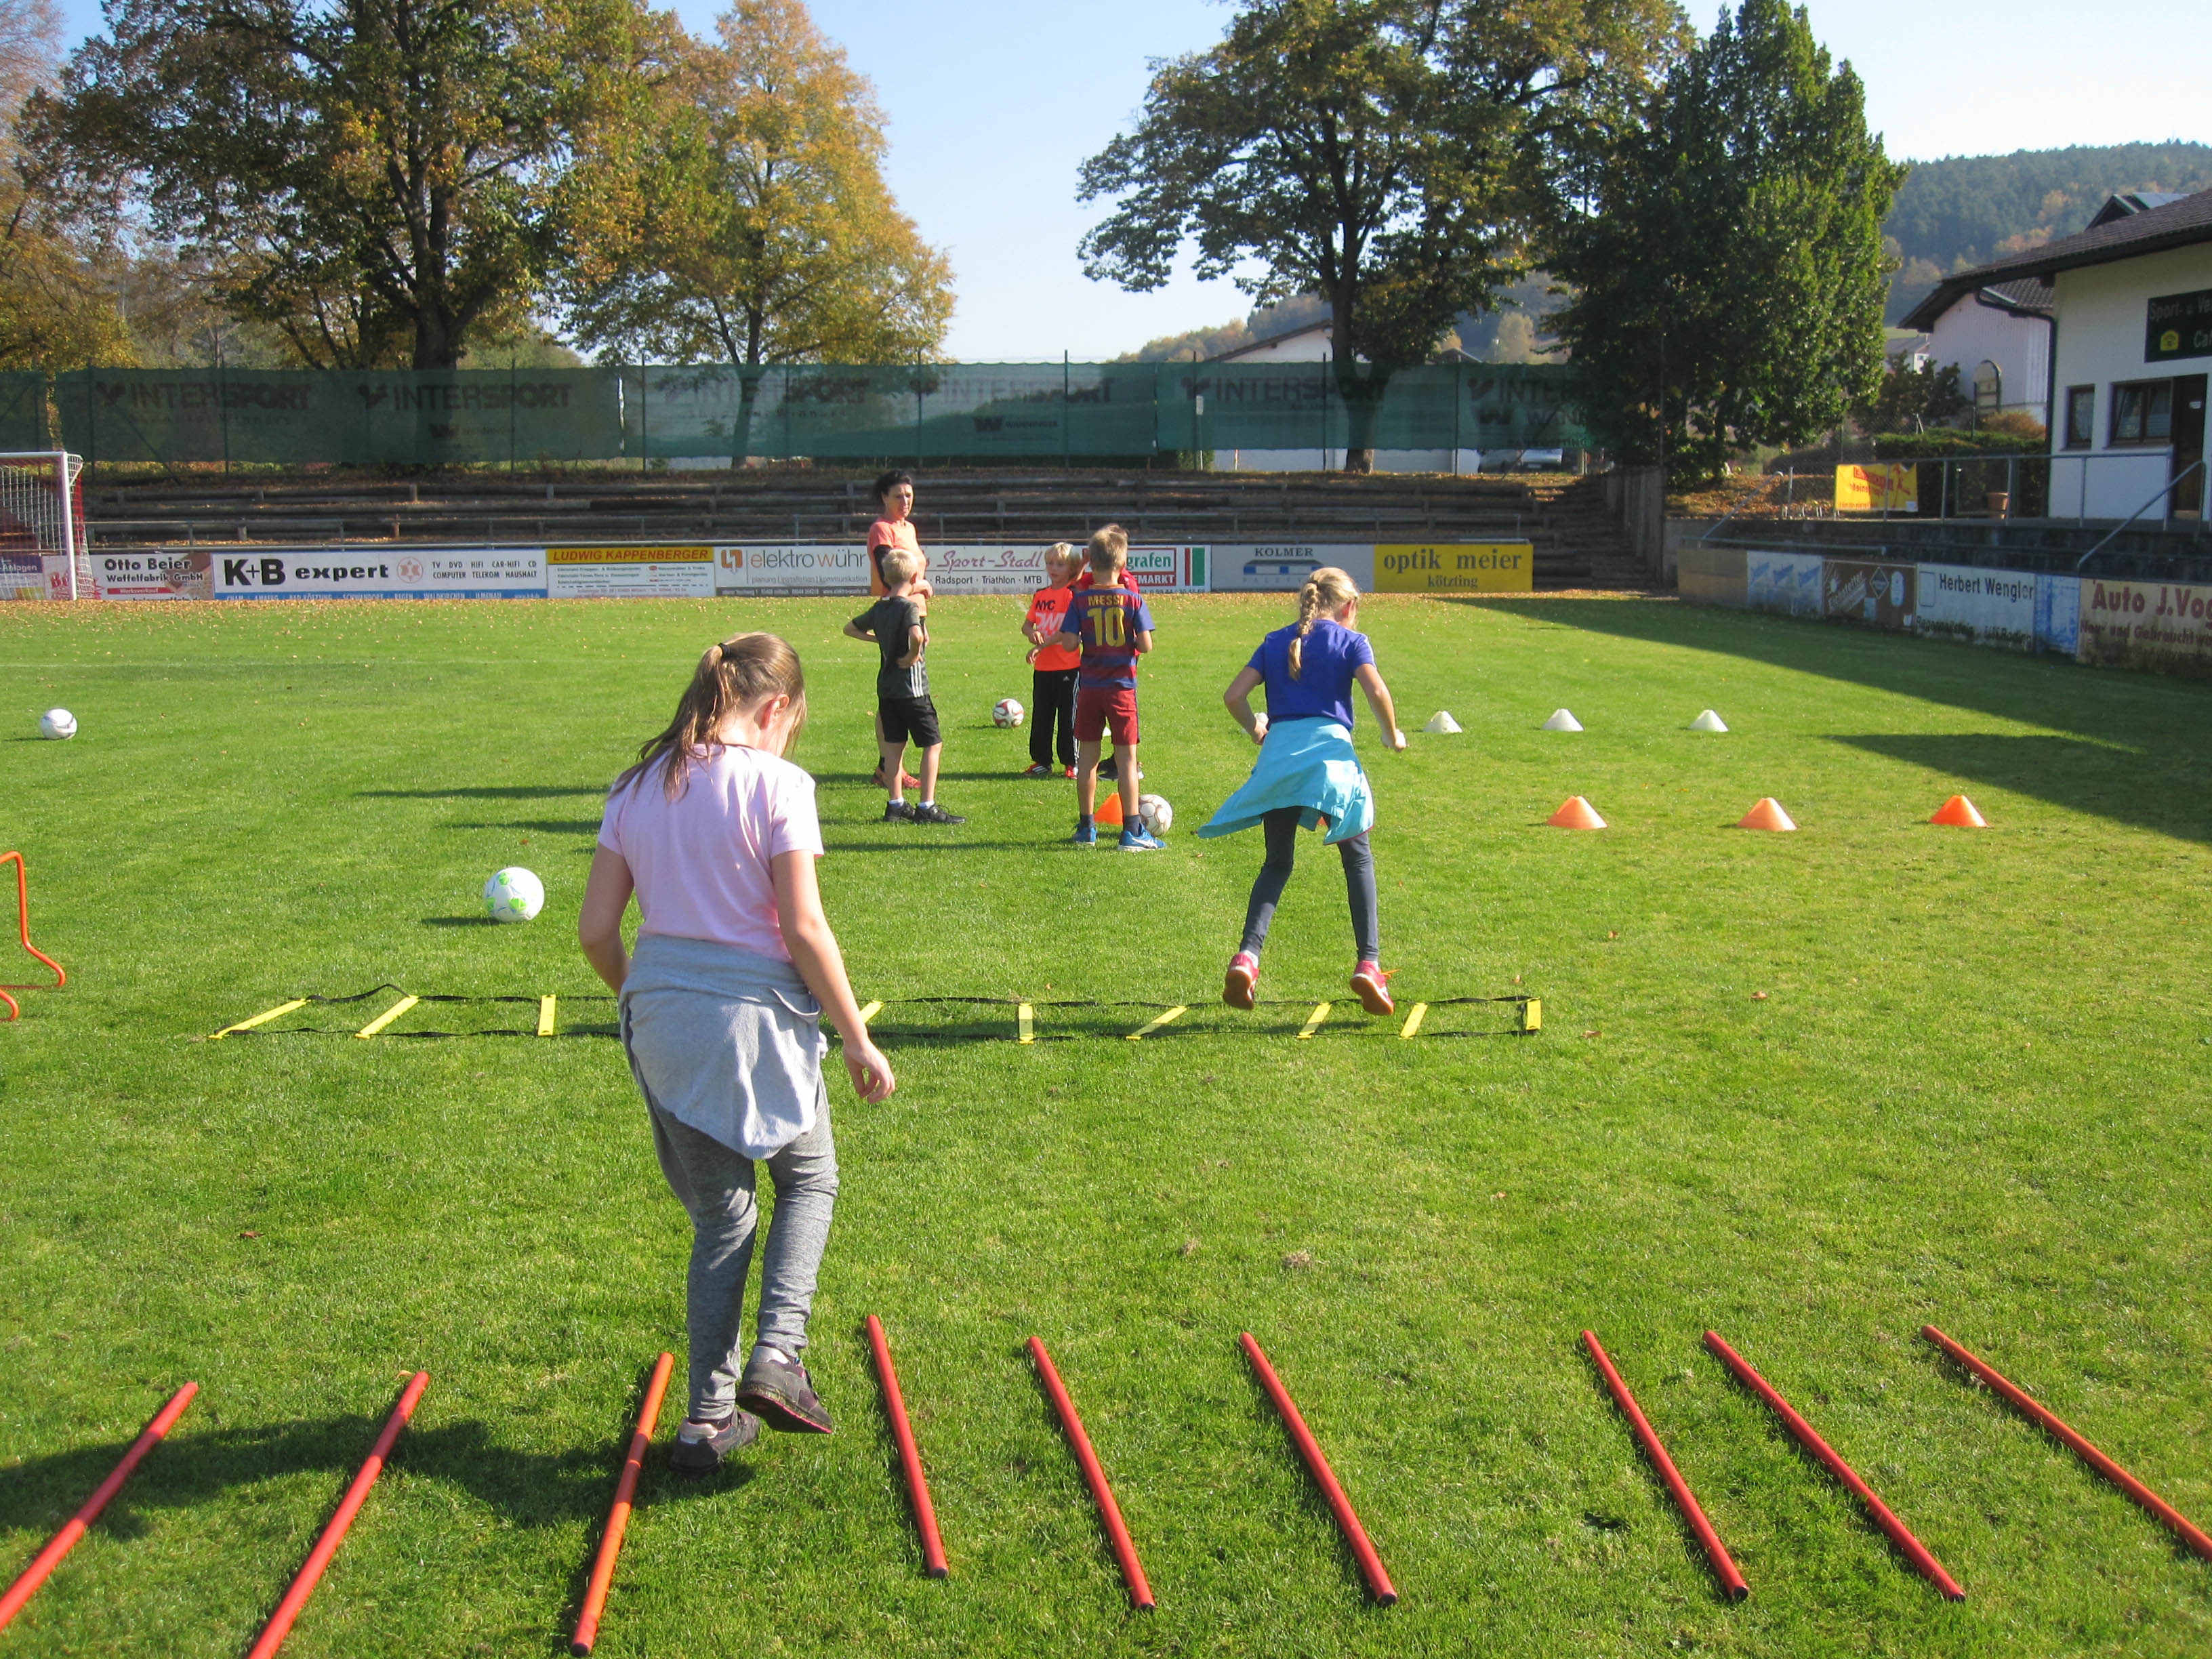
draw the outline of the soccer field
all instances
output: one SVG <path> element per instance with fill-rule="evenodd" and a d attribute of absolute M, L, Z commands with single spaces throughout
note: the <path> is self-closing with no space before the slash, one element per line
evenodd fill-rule
<path fill-rule="evenodd" d="M 1252 755 L 1217 699 L 1287 599 L 1162 597 L 1143 689 L 1146 783 L 1178 809 L 1162 854 L 1072 848 L 1072 785 L 1021 781 L 1027 733 L 991 728 L 994 700 L 1030 695 L 1013 599 L 940 601 L 930 659 L 957 830 L 884 824 L 867 783 L 874 651 L 837 635 L 855 601 L 0 606 L 0 846 L 28 855 L 34 940 L 70 969 L 0 1039 L 0 1585 L 27 1563 L 181 1381 L 201 1395 L 0 1642 L 9 1654 L 238 1655 L 253 1640 L 413 1369 L 429 1390 L 285 1651 L 303 1656 L 542 1655 L 562 1650 L 650 1362 L 681 1343 L 687 1225 L 654 1165 L 645 1117 L 573 929 L 605 785 L 665 719 L 703 646 L 749 626 L 784 633 L 805 659 L 813 720 L 794 757 L 821 781 L 824 902 L 901 1081 L 878 1108 L 831 1084 L 843 1182 L 808 1356 L 838 1434 L 771 1437 L 702 1485 L 667 1475 L 682 1366 L 615 1581 L 600 1654 L 2196 1655 L 2212 1650 L 2212 1567 L 1920 1340 L 1932 1321 L 2023 1385 L 2201 1525 L 2212 1524 L 2212 1299 L 2207 1291 L 2212 690 L 2166 680 L 1650 599 L 1368 600 L 1362 611 L 1413 746 L 1382 753 L 1362 709 L 1386 948 L 1399 1000 L 1540 996 L 1540 1035 L 1451 1036 L 1511 1023 L 1504 1006 L 1441 1008 L 1413 1041 L 1358 1012 L 1337 860 L 1308 837 L 1248 1017 L 1218 1003 L 1259 842 L 1194 837 Z M 1948 1604 L 1698 1342 L 1717 1328 L 1851 1462 L 1968 1592 Z M 1255 1334 L 1336 1467 L 1402 1597 L 1378 1609 L 1235 1340 Z M 1577 1341 L 1600 1334 L 1752 1586 L 1730 1607 Z M 1047 1341 L 1115 1489 L 1159 1605 L 1136 1614 L 1023 1342 Z M 890 1331 L 952 1566 L 927 1581 L 860 1328 L 872 1311 Z M 195 1039 L 294 996 L 409 993 L 562 998 L 562 1037 L 404 1036 L 531 1026 L 534 1005 L 426 1003 L 367 1042 L 349 1035 L 394 996 L 308 1010 L 217 1044 Z M 508 863 L 545 878 L 546 913 L 520 928 L 483 922 L 477 890 Z M 1039 1042 L 1014 1042 L 1012 1012 L 898 1002 L 953 994 L 1036 1000 Z M 1189 1003 L 1176 1027 L 1121 1042 L 1146 1017 L 1044 1003 Z M 1796 836 L 1726 828 L 1770 794 L 1803 826 Z M 1994 827 L 1968 833 L 1924 822 L 1962 789 Z M 1577 793 L 1611 822 L 1601 834 L 1543 827 Z M 61 703 L 82 722 L 75 741 L 39 742 L 37 714 Z M 1562 705 L 1587 731 L 1537 730 Z M 1443 708 L 1463 735 L 1418 733 Z"/>

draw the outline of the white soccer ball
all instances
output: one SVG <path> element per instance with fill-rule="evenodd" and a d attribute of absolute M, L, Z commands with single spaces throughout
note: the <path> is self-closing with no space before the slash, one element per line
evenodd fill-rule
<path fill-rule="evenodd" d="M 40 719 L 39 727 L 41 738 L 52 740 L 64 740 L 73 738 L 77 729 L 77 721 L 68 709 L 57 708 L 46 711 Z"/>
<path fill-rule="evenodd" d="M 1019 727 L 1026 716 L 1024 706 L 1014 698 L 1001 699 L 996 705 L 993 712 L 994 724 L 1000 727 Z"/>
<path fill-rule="evenodd" d="M 511 866 L 499 871 L 486 882 L 483 893 L 486 913 L 493 921 L 502 923 L 526 922 L 537 917 L 544 904 L 544 888 L 539 878 L 527 868 Z"/>
<path fill-rule="evenodd" d="M 1172 806 L 1164 797 L 1156 794 L 1145 794 L 1139 802 L 1139 814 L 1148 830 L 1156 836 L 1164 835 L 1171 826 L 1174 816 Z"/>

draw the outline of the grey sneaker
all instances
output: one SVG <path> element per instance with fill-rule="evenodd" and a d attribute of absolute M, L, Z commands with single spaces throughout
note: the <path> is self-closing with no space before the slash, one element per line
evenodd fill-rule
<path fill-rule="evenodd" d="M 915 815 L 915 808 L 905 801 L 886 801 L 882 820 L 885 823 L 913 822 Z"/>
<path fill-rule="evenodd" d="M 805 1366 L 772 1358 L 757 1351 L 745 1370 L 737 1394 L 744 1407 L 758 1414 L 766 1426 L 779 1431 L 828 1434 L 833 1432 L 833 1422 L 813 1389 Z"/>
<path fill-rule="evenodd" d="M 759 1419 L 744 1409 L 734 1409 L 729 1417 L 714 1424 L 690 1419 L 680 1426 L 670 1458 L 672 1470 L 680 1476 L 695 1479 L 714 1473 L 730 1454 L 756 1441 L 762 1425 Z"/>
<path fill-rule="evenodd" d="M 935 802 L 927 805 L 917 805 L 911 809 L 909 816 L 912 822 L 923 824 L 950 825 L 963 823 L 968 821 L 964 816 L 954 814 Z"/>

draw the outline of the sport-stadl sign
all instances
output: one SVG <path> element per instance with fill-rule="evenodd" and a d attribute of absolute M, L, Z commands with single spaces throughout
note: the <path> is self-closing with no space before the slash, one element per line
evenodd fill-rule
<path fill-rule="evenodd" d="M 2152 297 L 2148 302 L 2145 361 L 2150 363 L 2212 356 L 2212 289 L 2173 295 Z"/>

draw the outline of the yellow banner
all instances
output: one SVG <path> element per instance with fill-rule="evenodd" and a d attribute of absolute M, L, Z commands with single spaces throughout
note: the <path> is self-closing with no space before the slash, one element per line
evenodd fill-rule
<path fill-rule="evenodd" d="M 1378 545 L 1375 548 L 1376 590 L 1383 592 L 1533 592 L 1533 545 L 1526 541 L 1511 543 Z"/>
<path fill-rule="evenodd" d="M 562 547 L 545 550 L 548 564 L 634 564 L 714 563 L 714 549 L 704 546 L 622 546 L 615 547 Z"/>
<path fill-rule="evenodd" d="M 1917 465 L 1908 463 L 1837 466 L 1835 475 L 1835 507 L 1837 511 L 1861 511 L 1917 512 Z"/>

